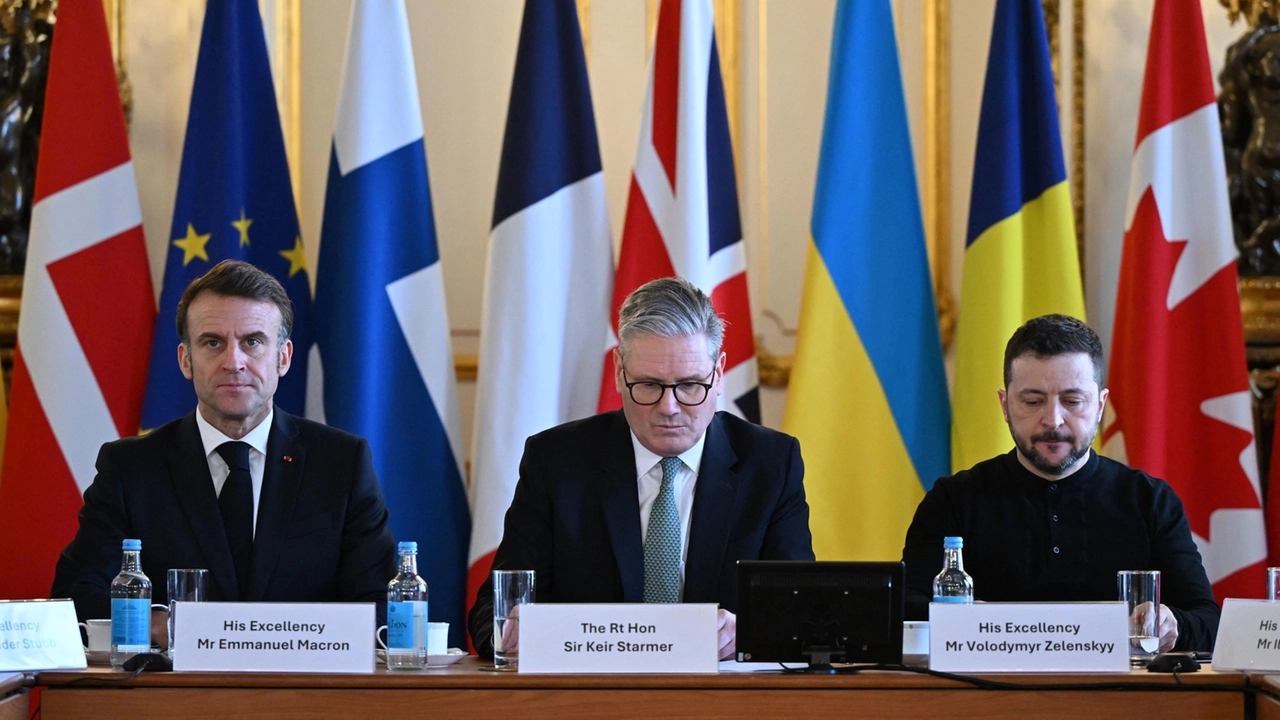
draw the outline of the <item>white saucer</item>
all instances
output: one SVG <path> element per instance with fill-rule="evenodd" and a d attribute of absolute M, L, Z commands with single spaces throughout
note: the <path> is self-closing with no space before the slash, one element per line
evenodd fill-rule
<path fill-rule="evenodd" d="M 468 655 L 467 652 L 458 648 L 449 648 L 446 655 L 430 655 L 428 658 L 428 667 L 452 665 Z"/>
<path fill-rule="evenodd" d="M 470 654 L 465 651 L 458 648 L 449 648 L 446 655 L 428 655 L 428 669 L 436 667 L 450 666 Z M 385 663 L 386 659 L 386 652 L 381 648 L 376 648 L 376 658 L 379 663 Z"/>

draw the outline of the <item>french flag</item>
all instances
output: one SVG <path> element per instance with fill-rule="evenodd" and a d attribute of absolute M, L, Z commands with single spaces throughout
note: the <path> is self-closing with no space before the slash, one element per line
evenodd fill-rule
<path fill-rule="evenodd" d="M 727 355 L 721 408 L 757 423 L 760 419 L 757 372 L 746 271 L 746 256 L 740 223 L 733 154 L 715 37 L 711 0 L 663 0 L 660 7 L 640 135 L 624 225 L 620 257 L 613 289 L 610 350 L 616 345 L 617 313 L 626 297 L 642 284 L 659 277 L 682 276 L 706 292 L 726 322 L 723 350 Z M 615 389 L 613 352 L 605 352 L 599 402 L 600 411 L 621 408 L 621 398 Z"/>
<path fill-rule="evenodd" d="M 390 528 L 398 540 L 419 542 L 419 572 L 430 586 L 429 620 L 450 622 L 450 646 L 460 646 L 464 637 L 464 598 L 470 518 L 463 476 L 457 393 L 441 269 L 431 204 L 420 107 L 406 12 L 402 0 L 357 0 L 353 7 L 348 47 L 343 71 L 324 210 L 313 317 L 317 357 L 312 357 L 309 415 L 367 439 L 391 515 Z M 314 402 L 321 387 L 322 403 Z"/>
<path fill-rule="evenodd" d="M 469 599 L 473 599 L 491 567 L 493 554 L 502 538 L 503 518 L 511 502 L 525 441 L 531 435 L 561 423 L 595 414 L 602 369 L 600 358 L 608 344 L 612 249 L 602 168 L 575 0 L 527 0 L 524 11 L 499 172 L 486 273 L 479 360 L 471 487 L 475 518 L 470 551 Z"/>

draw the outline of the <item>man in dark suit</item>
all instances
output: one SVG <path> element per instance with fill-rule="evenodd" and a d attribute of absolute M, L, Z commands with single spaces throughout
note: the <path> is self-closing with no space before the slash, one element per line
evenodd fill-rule
<path fill-rule="evenodd" d="M 121 564 L 121 541 L 128 537 L 142 540 L 142 569 L 153 582 L 153 602 L 167 604 L 166 571 L 170 568 L 208 568 L 210 601 L 375 601 L 382 610 L 387 585 L 395 570 L 395 544 L 387 525 L 388 513 L 372 465 L 369 447 L 363 439 L 274 409 L 273 398 L 279 379 L 291 366 L 293 309 L 287 294 L 275 279 L 248 263 L 223 261 L 187 288 L 177 308 L 178 360 L 185 376 L 193 381 L 198 401 L 197 411 L 144 435 L 105 444 L 100 451 L 95 480 L 85 493 L 77 534 L 59 558 L 51 597 L 72 597 L 81 618 L 110 617 L 109 587 Z"/>
<path fill-rule="evenodd" d="M 799 444 L 795 438 L 749 423 L 715 408 L 722 391 L 726 356 L 721 350 L 724 326 L 705 293 L 681 278 L 664 278 L 641 286 L 624 302 L 619 315 L 619 346 L 615 351 L 616 387 L 622 396 L 623 410 L 561 425 L 528 438 L 493 569 L 534 569 L 537 602 L 688 602 L 720 604 L 720 657 L 732 657 L 735 644 L 738 559 L 813 560 Z M 491 579 L 480 588 L 468 624 L 478 653 L 492 654 L 493 592 Z"/>

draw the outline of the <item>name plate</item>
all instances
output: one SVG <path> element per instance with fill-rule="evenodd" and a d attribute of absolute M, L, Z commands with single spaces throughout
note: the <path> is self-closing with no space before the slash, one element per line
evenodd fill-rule
<path fill-rule="evenodd" d="M 1223 602 L 1216 643 L 1213 649 L 1213 669 L 1221 669 L 1267 671 L 1280 670 L 1280 602 L 1227 598 Z"/>
<path fill-rule="evenodd" d="M 1124 602 L 1098 602 L 1094 603 L 985 603 L 965 604 L 931 603 L 929 629 L 929 668 L 949 672 L 1128 672 L 1130 668 L 1128 649 L 1128 612 Z"/>
<path fill-rule="evenodd" d="M 714 673 L 718 672 L 717 609 L 716 604 L 531 604 L 520 608 L 519 669 L 520 673 Z"/>
<path fill-rule="evenodd" d="M 178 604 L 174 618 L 174 671 L 310 672 L 323 673 L 372 673 L 374 669 L 375 608 L 373 603 L 251 603 L 196 602 Z"/>
<path fill-rule="evenodd" d="M 87 664 L 73 603 L 65 599 L 0 601 L 0 671 L 17 671 L 59 669 L 84 669 Z"/>

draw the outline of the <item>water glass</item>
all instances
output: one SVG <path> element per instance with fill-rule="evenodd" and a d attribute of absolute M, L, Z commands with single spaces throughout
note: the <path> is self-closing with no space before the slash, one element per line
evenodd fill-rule
<path fill-rule="evenodd" d="M 1267 597 L 1270 602 L 1275 602 L 1279 599 L 1277 595 L 1280 590 L 1280 567 L 1267 567 Z"/>
<path fill-rule="evenodd" d="M 170 658 L 173 658 L 175 649 L 175 622 L 179 604 L 185 602 L 205 602 L 208 598 L 208 570 L 202 569 L 171 568 L 167 572 L 168 611 L 168 650 Z"/>
<path fill-rule="evenodd" d="M 1126 602 L 1129 615 L 1129 648 L 1131 664 L 1144 665 L 1158 652 L 1159 639 L 1161 592 L 1161 571 L 1119 571 L 1117 579 L 1120 600 Z"/>
<path fill-rule="evenodd" d="M 518 644 L 520 606 L 534 602 L 535 586 L 534 570 L 495 570 L 492 574 L 494 593 L 494 626 L 493 639 L 495 668 L 514 670 L 518 668 L 519 643 Z"/>

